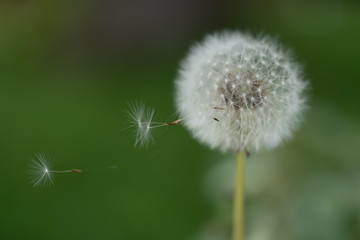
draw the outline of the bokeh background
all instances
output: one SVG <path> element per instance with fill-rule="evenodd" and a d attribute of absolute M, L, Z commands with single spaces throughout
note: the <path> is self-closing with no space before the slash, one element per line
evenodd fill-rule
<path fill-rule="evenodd" d="M 185 55 L 190 45 L 200 40 L 208 33 L 224 29 L 240 29 L 257 34 L 264 33 L 279 37 L 280 41 L 295 51 L 298 59 L 304 66 L 307 78 L 311 81 L 309 107 L 303 124 L 293 140 L 272 151 L 255 154 L 246 161 L 246 228 L 248 240 L 360 240 L 360 116 L 359 105 L 360 1 L 266 0 L 245 1 L 165 0 L 70 0 L 56 1 L 8 0 L 0 3 L 0 239 L 37 239 L 216 240 L 230 239 L 232 177 L 234 164 L 233 156 L 208 149 L 196 142 L 182 126 L 155 131 L 156 143 L 143 150 L 134 147 L 134 140 L 124 114 L 128 103 L 139 99 L 157 110 L 156 120 L 165 121 L 175 112 L 173 100 L 174 87 L 173 83 L 180 61 Z M 57 175 L 55 185 L 49 188 L 34 188 L 29 184 L 26 169 L 33 152 L 45 152 L 56 156 L 56 169 L 80 168 L 85 171 L 80 174 Z"/>

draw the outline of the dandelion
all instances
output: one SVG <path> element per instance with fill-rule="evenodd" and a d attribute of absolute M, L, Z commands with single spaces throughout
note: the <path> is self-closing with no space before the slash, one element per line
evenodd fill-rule
<path fill-rule="evenodd" d="M 176 105 L 182 116 L 192 115 L 184 121 L 184 125 L 191 131 L 196 139 L 212 148 L 218 148 L 224 151 L 238 152 L 243 151 L 257 151 L 264 148 L 269 149 L 275 147 L 283 141 L 291 137 L 291 131 L 297 127 L 304 104 L 304 97 L 303 92 L 306 86 L 306 82 L 302 78 L 299 65 L 294 62 L 289 51 L 285 51 L 277 42 L 268 37 L 257 38 L 237 32 L 225 32 L 208 36 L 202 43 L 192 48 L 188 56 L 183 62 L 176 83 Z"/>
<path fill-rule="evenodd" d="M 155 110 L 151 108 L 145 106 L 143 102 L 136 102 L 133 104 L 128 104 L 129 108 L 126 112 L 128 119 L 131 124 L 131 127 L 135 128 L 134 135 L 136 136 L 135 145 L 141 148 L 146 147 L 149 143 L 154 141 L 152 134 L 152 129 L 162 127 L 176 125 L 184 119 L 178 119 L 174 121 L 170 122 L 153 122 L 152 120 L 155 114 Z"/>
<path fill-rule="evenodd" d="M 226 152 L 237 152 L 236 181 L 234 204 L 233 240 L 243 240 L 243 185 L 244 157 L 252 152 L 275 147 L 292 136 L 292 132 L 299 124 L 306 99 L 304 93 L 307 83 L 303 79 L 300 66 L 294 61 L 290 52 L 284 49 L 274 40 L 269 37 L 256 37 L 238 32 L 223 32 L 207 36 L 203 42 L 192 47 L 188 55 L 182 63 L 178 76 L 175 82 L 175 103 L 181 118 L 171 123 L 153 122 L 154 110 L 146 107 L 142 104 L 131 105 L 128 114 L 136 130 L 136 145 L 145 146 L 152 140 L 151 129 L 158 127 L 176 125 L 181 122 L 188 128 L 196 139 L 212 148 L 216 148 Z"/>
<path fill-rule="evenodd" d="M 290 138 L 292 132 L 297 126 L 306 101 L 303 93 L 307 83 L 303 80 L 299 65 L 294 61 L 289 52 L 284 50 L 277 42 L 268 37 L 262 37 L 258 38 L 238 32 L 224 32 L 206 37 L 204 41 L 192 47 L 188 55 L 183 62 L 176 81 L 176 93 L 175 100 L 178 110 L 182 116 L 189 116 L 184 120 L 184 124 L 192 133 L 195 138 L 212 148 L 216 148 L 237 153 L 236 182 L 234 200 L 233 240 L 243 240 L 244 231 L 243 212 L 243 189 L 244 153 L 266 149 L 274 148 L 283 141 Z"/>
<path fill-rule="evenodd" d="M 40 152 L 41 153 L 34 153 L 34 157 L 33 158 L 32 157 L 29 165 L 29 169 L 28 171 L 30 179 L 30 183 L 35 187 L 42 186 L 50 186 L 54 184 L 54 178 L 56 173 L 71 173 L 69 172 L 78 173 L 83 171 L 79 169 L 73 169 L 60 171 L 52 169 L 55 158 L 48 155 L 44 153 Z"/>

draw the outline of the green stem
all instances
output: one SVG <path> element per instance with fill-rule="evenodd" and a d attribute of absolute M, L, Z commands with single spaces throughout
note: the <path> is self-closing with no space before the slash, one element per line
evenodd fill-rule
<path fill-rule="evenodd" d="M 239 152 L 236 156 L 236 162 L 235 185 L 234 198 L 233 207 L 233 240 L 244 240 L 244 162 L 245 156 L 244 152 Z"/>

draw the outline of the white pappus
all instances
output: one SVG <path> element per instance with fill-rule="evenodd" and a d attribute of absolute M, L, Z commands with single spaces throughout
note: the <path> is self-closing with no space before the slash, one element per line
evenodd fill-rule
<path fill-rule="evenodd" d="M 41 152 L 39 153 L 34 153 L 34 157 L 30 159 L 32 160 L 28 166 L 29 166 L 28 174 L 29 173 L 30 182 L 34 187 L 43 186 L 49 186 L 53 185 L 54 181 L 55 174 L 51 171 L 53 163 L 55 158 L 54 158 Z"/>
<path fill-rule="evenodd" d="M 134 129 L 134 133 L 136 137 L 135 146 L 143 147 L 147 146 L 149 142 L 153 141 L 153 138 L 151 134 L 151 124 L 155 111 L 154 109 L 146 107 L 143 102 L 136 102 L 133 104 L 128 104 L 129 109 L 126 112 L 129 121 Z"/>
<path fill-rule="evenodd" d="M 289 51 L 285 51 L 277 42 L 269 37 L 255 37 L 237 31 L 233 32 L 223 32 L 207 36 L 204 41 L 192 47 L 188 55 L 183 61 L 177 78 L 175 82 L 176 86 L 175 104 L 181 116 L 189 116 L 184 119 L 184 124 L 192 133 L 195 138 L 213 148 L 218 148 L 224 151 L 256 151 L 263 148 L 273 148 L 283 141 L 291 137 L 291 132 L 298 125 L 305 102 L 304 91 L 307 85 L 302 76 L 299 65 L 294 61 Z"/>

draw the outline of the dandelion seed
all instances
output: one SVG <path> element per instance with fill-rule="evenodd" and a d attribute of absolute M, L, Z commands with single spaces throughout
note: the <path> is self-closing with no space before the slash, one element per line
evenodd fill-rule
<path fill-rule="evenodd" d="M 143 147 L 147 146 L 149 142 L 153 141 L 153 138 L 151 134 L 151 124 L 155 111 L 155 110 L 151 108 L 147 108 L 142 102 L 135 102 L 135 104 L 131 105 L 129 103 L 129 108 L 126 112 L 131 125 L 135 130 L 134 132 L 136 137 L 135 144 L 135 146 Z"/>
<path fill-rule="evenodd" d="M 34 153 L 34 157 L 33 158 L 32 157 L 29 165 L 29 169 L 28 171 L 30 179 L 30 183 L 35 187 L 44 186 L 50 186 L 54 184 L 54 181 L 55 173 L 79 173 L 83 171 L 79 169 L 73 169 L 60 171 L 52 169 L 55 158 L 48 155 L 44 153 L 40 152 L 41 153 Z"/>
<path fill-rule="evenodd" d="M 134 133 L 136 137 L 135 146 L 143 147 L 147 147 L 149 143 L 154 141 L 154 137 L 152 135 L 152 129 L 156 128 L 177 125 L 185 118 L 178 119 L 174 121 L 170 122 L 156 122 L 152 121 L 155 113 L 154 109 L 146 107 L 143 102 L 135 102 L 135 104 L 128 104 L 129 108 L 126 112 L 128 119 L 131 124 L 131 126 L 135 129 Z"/>
<path fill-rule="evenodd" d="M 31 178 L 30 182 L 34 187 L 43 186 L 49 186 L 53 185 L 55 176 L 53 172 L 50 170 L 53 164 L 54 158 L 48 156 L 44 153 L 34 153 L 35 157 L 31 159 L 29 166 L 30 169 L 28 170 L 30 178 Z"/>

